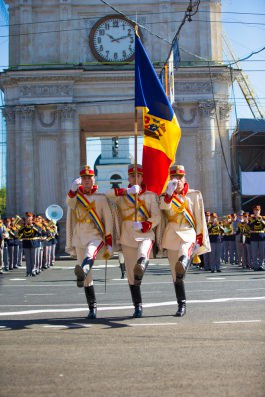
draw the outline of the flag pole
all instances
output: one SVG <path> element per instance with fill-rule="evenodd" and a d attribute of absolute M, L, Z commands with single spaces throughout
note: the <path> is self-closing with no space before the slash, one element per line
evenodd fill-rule
<path fill-rule="evenodd" d="M 137 184 L 138 171 L 137 168 L 137 162 L 138 142 L 138 112 L 136 107 L 135 105 L 134 118 L 134 166 L 135 180 L 135 184 Z M 138 194 L 136 194 L 135 197 L 135 221 L 137 221 L 138 203 Z M 139 38 L 138 28 L 137 24 L 136 26 L 135 24 L 135 33 Z"/>

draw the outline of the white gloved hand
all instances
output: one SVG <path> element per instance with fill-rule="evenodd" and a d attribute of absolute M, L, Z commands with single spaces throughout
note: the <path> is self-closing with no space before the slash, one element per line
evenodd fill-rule
<path fill-rule="evenodd" d="M 176 179 L 171 180 L 169 181 L 166 189 L 166 193 L 170 196 L 172 196 L 173 193 L 177 187 L 177 183 L 178 183 Z"/>
<path fill-rule="evenodd" d="M 134 221 L 136 222 L 133 222 L 133 229 L 136 231 L 140 231 L 142 228 L 142 223 L 138 221 Z"/>
<path fill-rule="evenodd" d="M 112 246 L 108 245 L 107 246 L 107 250 L 110 256 L 112 256 L 113 250 L 112 251 Z"/>
<path fill-rule="evenodd" d="M 127 193 L 130 194 L 139 194 L 140 190 L 141 189 L 139 185 L 134 185 L 129 188 L 127 188 Z"/>
<path fill-rule="evenodd" d="M 72 181 L 71 190 L 72 191 L 74 192 L 78 190 L 78 189 L 81 184 L 81 177 L 77 178 Z"/>
<path fill-rule="evenodd" d="M 106 261 L 107 260 L 111 257 L 113 253 L 112 249 L 113 248 L 109 245 L 108 244 L 103 255 L 103 257 Z"/>

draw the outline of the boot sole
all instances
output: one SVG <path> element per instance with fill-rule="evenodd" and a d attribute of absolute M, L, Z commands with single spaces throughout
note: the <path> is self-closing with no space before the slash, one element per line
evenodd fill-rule
<path fill-rule="evenodd" d="M 85 275 L 83 270 L 81 266 L 80 265 L 76 265 L 75 268 L 74 272 L 77 278 L 77 285 L 80 289 L 81 288 L 83 287 L 83 283 L 85 278 Z"/>
<path fill-rule="evenodd" d="M 184 268 L 182 263 L 181 262 L 177 262 L 175 266 L 176 275 L 177 274 L 184 275 L 185 273 L 185 268 Z"/>
<path fill-rule="evenodd" d="M 140 285 L 143 278 L 144 272 L 140 265 L 138 264 L 136 264 L 134 268 L 134 275 L 135 285 Z"/>

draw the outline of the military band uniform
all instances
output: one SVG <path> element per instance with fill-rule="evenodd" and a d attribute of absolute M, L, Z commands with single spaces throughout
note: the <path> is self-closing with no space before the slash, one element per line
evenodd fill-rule
<path fill-rule="evenodd" d="M 235 264 L 236 259 L 235 256 L 235 232 L 234 227 L 231 216 L 229 215 L 228 215 L 224 224 L 223 245 L 224 243 L 224 262 L 227 263 Z"/>
<path fill-rule="evenodd" d="M 204 260 L 204 269 L 205 271 L 209 271 L 210 269 L 210 253 L 208 252 L 202 255 L 202 256 Z M 208 211 L 206 211 L 205 214 L 206 221 L 207 227 L 208 230 L 211 225 L 210 218 L 211 213 Z"/>
<path fill-rule="evenodd" d="M 97 310 L 96 296 L 93 284 L 93 275 L 92 266 L 100 251 L 104 251 L 104 247 L 106 246 L 105 256 L 106 258 L 112 255 L 112 244 L 113 222 L 111 212 L 105 195 L 97 192 L 98 188 L 94 183 L 94 170 L 88 166 L 84 166 L 80 172 L 80 178 L 76 179 L 72 184 L 71 189 L 67 195 L 66 202 L 69 208 L 67 215 L 67 242 L 66 251 L 72 255 L 77 256 L 77 264 L 75 268 L 75 272 L 77 279 L 77 287 L 84 287 L 84 289 L 89 309 L 88 319 L 96 318 Z"/>
<path fill-rule="evenodd" d="M 260 204 L 253 207 L 254 217 L 250 220 L 249 224 L 251 240 L 251 247 L 252 265 L 254 270 L 256 271 L 260 270 L 264 270 L 264 254 L 265 248 L 264 250 L 265 242 L 265 222 L 261 215 L 260 216 L 261 208 Z"/>
<path fill-rule="evenodd" d="M 25 255 L 26 267 L 26 276 L 36 276 L 37 272 L 38 255 L 39 251 L 40 243 L 42 232 L 41 228 L 33 223 L 33 213 L 29 212 L 26 212 L 26 222 L 24 226 L 20 228 L 19 233 L 19 238 L 22 239 L 23 249 Z"/>
<path fill-rule="evenodd" d="M 120 242 L 124 259 L 129 286 L 135 310 L 132 317 L 142 317 L 142 299 L 140 286 L 145 272 L 149 262 L 149 259 L 155 238 L 154 229 L 160 222 L 161 217 L 159 208 L 158 197 L 155 193 L 148 191 L 146 185 L 142 182 L 143 178 L 143 169 L 141 165 L 137 164 L 137 179 L 134 165 L 129 165 L 128 170 L 128 181 L 135 181 L 135 185 L 129 182 L 128 189 L 123 189 L 115 188 L 110 190 L 106 194 L 110 200 L 113 200 L 118 207 L 121 218 L 121 231 Z M 135 214 L 135 202 L 137 202 L 137 214 Z"/>
<path fill-rule="evenodd" d="M 211 272 L 214 273 L 216 269 L 217 272 L 221 272 L 221 266 L 222 244 L 222 237 L 224 233 L 224 229 L 220 223 L 218 221 L 218 217 L 216 213 L 212 213 L 211 216 L 211 224 L 208 229 L 209 236 L 211 247 L 211 251 L 209 255 L 209 257 Z"/>
<path fill-rule="evenodd" d="M 0 220 L 0 274 L 4 273 L 3 272 L 3 266 L 4 262 L 3 261 L 4 243 L 4 237 L 6 232 L 5 225 L 4 225 L 2 220 Z"/>
<path fill-rule="evenodd" d="M 238 223 L 237 228 L 237 236 L 239 236 L 239 255 L 242 259 L 242 267 L 243 269 L 250 268 L 250 228 L 248 224 L 248 218 L 247 214 L 243 214 L 243 222 Z"/>
<path fill-rule="evenodd" d="M 186 297 L 184 283 L 185 274 L 188 269 L 193 256 L 195 247 L 198 255 L 205 253 L 210 251 L 210 247 L 204 209 L 203 199 L 200 191 L 189 189 L 189 186 L 185 179 L 185 170 L 183 165 L 177 165 L 170 168 L 170 180 L 166 190 L 166 194 L 161 196 L 160 204 L 160 208 L 165 215 L 167 222 L 162 239 L 162 247 L 167 250 L 169 262 L 177 299 L 178 309 L 175 316 L 183 316 L 186 312 Z"/>

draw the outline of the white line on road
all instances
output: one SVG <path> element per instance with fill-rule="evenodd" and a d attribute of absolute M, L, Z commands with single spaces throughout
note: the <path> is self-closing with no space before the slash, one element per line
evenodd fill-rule
<path fill-rule="evenodd" d="M 142 324 L 128 324 L 129 327 L 145 326 L 165 326 L 176 325 L 180 325 L 177 323 L 142 323 L 144 324 L 140 323 Z"/>
<path fill-rule="evenodd" d="M 219 324 L 226 324 L 241 323 L 253 323 L 262 322 L 262 320 L 232 320 L 230 321 L 215 321 L 212 323 Z"/>
<path fill-rule="evenodd" d="M 17 316 L 33 314 L 48 313 L 59 313 L 80 312 L 87 311 L 87 307 L 85 308 L 71 308 L 59 309 L 58 307 L 59 305 L 53 305 L 57 307 L 57 309 L 44 309 L 28 310 L 12 312 L 0 312 L 0 316 L 10 316 L 14 315 Z M 265 300 L 265 296 L 260 297 L 228 298 L 211 299 L 207 300 L 191 300 L 187 302 L 188 304 L 197 303 L 219 303 L 228 302 L 249 301 L 247 302 L 254 301 L 261 301 Z M 167 301 L 169 302 L 150 303 L 142 305 L 145 308 L 149 308 L 176 305 L 176 301 Z M 127 310 L 132 308 L 132 305 L 127 306 L 112 306 L 110 307 L 106 306 L 98 307 L 99 312 L 100 311 Z M 54 306 L 52 305 L 48 305 L 49 307 Z M 31 304 L 30 307 L 34 307 Z M 7 305 L 4 307 L 8 307 Z M 44 305 L 41 306 L 44 307 Z"/>

